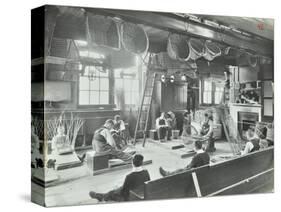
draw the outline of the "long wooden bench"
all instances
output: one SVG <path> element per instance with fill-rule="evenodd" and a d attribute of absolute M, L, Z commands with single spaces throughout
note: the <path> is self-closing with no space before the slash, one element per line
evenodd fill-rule
<path fill-rule="evenodd" d="M 132 200 L 138 199 L 147 200 L 190 197 L 213 196 L 218 195 L 252 193 L 261 188 L 269 184 L 273 187 L 273 175 L 274 171 L 273 166 L 274 148 L 269 148 L 267 149 L 245 155 L 226 161 L 211 165 L 204 166 L 199 168 L 190 170 L 177 174 L 150 181 L 146 182 L 143 188 L 131 191 Z"/>

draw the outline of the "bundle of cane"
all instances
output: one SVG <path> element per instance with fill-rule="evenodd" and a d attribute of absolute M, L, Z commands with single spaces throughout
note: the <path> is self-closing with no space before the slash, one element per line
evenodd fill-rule
<path fill-rule="evenodd" d="M 84 121 L 77 116 L 74 116 L 72 112 L 69 120 L 65 121 L 66 129 L 66 135 L 68 139 L 69 144 L 74 148 L 76 139 L 79 131 L 84 123 Z"/>
<path fill-rule="evenodd" d="M 37 136 L 42 139 L 44 136 L 44 121 L 36 118 L 34 118 L 32 116 L 31 125 L 33 129 L 33 133 Z"/>

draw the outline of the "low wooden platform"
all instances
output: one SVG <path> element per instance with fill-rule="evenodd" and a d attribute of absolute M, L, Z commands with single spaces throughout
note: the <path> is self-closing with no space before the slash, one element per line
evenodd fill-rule
<path fill-rule="evenodd" d="M 130 161 L 130 163 L 124 162 L 123 163 L 115 164 L 115 165 L 108 168 L 95 171 L 93 171 L 93 175 L 98 175 L 106 173 L 115 171 L 125 169 L 130 169 L 132 166 Z M 146 165 L 152 164 L 152 160 L 147 160 L 143 162 L 144 167 Z"/>

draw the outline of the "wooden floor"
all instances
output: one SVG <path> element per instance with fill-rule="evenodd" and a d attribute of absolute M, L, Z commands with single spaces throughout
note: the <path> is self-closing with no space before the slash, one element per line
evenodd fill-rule
<path fill-rule="evenodd" d="M 46 188 L 45 198 L 46 202 L 45 203 L 47 207 L 55 206 L 59 206 L 83 204 L 90 204 L 97 203 L 96 199 L 91 199 L 88 194 L 91 190 L 98 192 L 106 192 L 121 185 L 124 180 L 125 175 L 131 171 L 130 169 L 116 171 L 94 176 L 92 175 L 90 170 L 84 165 L 79 167 L 58 171 L 60 179 L 63 183 L 58 184 L 58 185 Z M 192 149 L 193 145 L 188 146 L 186 149 L 171 150 L 156 143 L 148 140 L 145 147 L 143 148 L 140 142 L 136 146 L 136 151 L 144 155 L 146 161 L 152 159 L 153 163 L 144 167 L 150 172 L 151 179 L 157 179 L 161 177 L 159 173 L 159 166 L 162 166 L 168 170 L 172 170 L 186 166 L 191 161 L 191 157 L 183 159 L 180 157 L 183 152 Z M 231 151 L 227 142 L 223 141 L 218 141 L 216 144 L 217 152 L 211 155 L 211 159 L 216 157 L 219 155 L 231 155 Z M 33 183 L 33 192 L 42 193 L 42 187 L 39 186 Z M 166 146 L 172 145 L 175 143 L 180 143 L 180 141 L 174 141 Z"/>

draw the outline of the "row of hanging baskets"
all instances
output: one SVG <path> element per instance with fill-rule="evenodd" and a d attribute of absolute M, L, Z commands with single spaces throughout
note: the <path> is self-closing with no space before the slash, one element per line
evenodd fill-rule
<path fill-rule="evenodd" d="M 149 44 L 148 36 L 142 26 L 135 24 L 126 22 L 118 21 L 110 17 L 107 17 L 86 12 L 80 8 L 66 8 L 62 7 L 59 12 L 56 19 L 53 36 L 59 38 L 79 40 L 86 40 L 95 46 L 104 47 L 115 50 L 123 50 L 128 51 L 134 54 L 141 54 L 147 51 Z"/>
<path fill-rule="evenodd" d="M 258 62 L 258 56 L 254 55 L 243 50 L 237 49 L 233 47 L 226 47 L 224 51 L 224 55 L 226 55 L 237 59 L 237 63 L 241 66 L 249 66 L 253 67 L 253 68 L 257 66 Z"/>
<path fill-rule="evenodd" d="M 221 50 L 219 46 L 215 43 L 210 41 L 207 41 L 203 42 L 202 40 L 194 38 L 190 38 L 186 36 L 177 34 L 170 34 L 168 38 L 167 51 L 169 55 L 171 58 L 176 60 L 183 61 L 196 60 L 202 57 L 209 61 L 213 60 L 217 57 L 221 55 Z"/>

